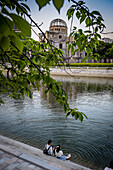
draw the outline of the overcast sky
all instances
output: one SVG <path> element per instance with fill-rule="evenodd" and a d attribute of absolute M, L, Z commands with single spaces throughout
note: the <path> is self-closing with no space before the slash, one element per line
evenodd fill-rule
<path fill-rule="evenodd" d="M 39 12 L 39 8 L 35 1 L 36 0 L 28 0 L 27 3 L 29 6 L 31 10 L 31 15 L 32 17 L 35 21 L 37 23 L 40 25 L 43 21 L 43 23 L 40 28 L 45 32 L 45 31 L 50 29 L 49 28 L 50 23 L 53 19 L 60 18 L 64 20 L 67 24 L 68 28 L 68 35 L 70 32 L 70 22 L 67 17 L 66 14 L 67 9 L 73 4 L 71 3 L 69 3 L 68 0 L 64 0 L 66 1 L 61 9 L 60 15 L 55 8 L 51 2 L 51 5 L 46 5 L 46 7 L 43 7 Z M 86 4 L 90 10 L 90 11 L 97 10 L 102 14 L 104 21 L 105 26 L 106 24 L 106 30 L 105 28 L 104 32 L 113 32 L 113 0 L 85 0 Z M 76 26 L 78 28 L 83 28 L 83 23 L 81 26 L 79 23 L 77 19 L 75 17 L 73 24 L 73 26 Z M 102 37 L 108 37 L 113 39 L 113 34 L 104 34 L 106 35 L 102 35 Z M 33 32 L 32 34 L 32 38 L 35 38 L 33 39 L 38 40 L 38 38 Z M 39 33 L 39 30 L 35 28 L 34 28 L 37 33 Z"/>

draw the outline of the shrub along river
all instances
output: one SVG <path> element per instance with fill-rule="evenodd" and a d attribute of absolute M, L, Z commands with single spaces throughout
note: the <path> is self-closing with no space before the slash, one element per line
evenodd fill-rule
<path fill-rule="evenodd" d="M 12 100 L 4 94 L 2 96 L 6 104 L 0 104 L 0 134 L 28 144 L 36 147 L 42 149 L 49 139 L 53 139 L 53 146 L 60 144 L 65 154 L 70 153 L 72 154 L 71 162 L 72 161 L 90 168 L 95 169 L 101 169 L 107 165 L 109 161 L 113 159 L 113 79 L 91 78 L 83 78 L 61 77 L 58 76 L 53 78 L 63 82 L 63 86 L 67 93 L 71 107 L 76 107 L 83 112 L 88 116 L 88 120 L 84 119 L 82 123 L 78 120 L 77 121 L 72 117 L 70 116 L 66 118 L 62 107 L 56 102 L 54 97 L 50 94 L 45 96 L 43 89 L 39 92 L 33 89 L 33 98 L 32 100 L 26 97 L 24 101 L 20 99 L 18 100 Z"/>

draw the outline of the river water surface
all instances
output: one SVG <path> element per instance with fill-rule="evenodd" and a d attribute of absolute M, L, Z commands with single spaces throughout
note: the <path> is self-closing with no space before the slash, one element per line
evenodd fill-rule
<path fill-rule="evenodd" d="M 76 107 L 83 112 L 88 116 L 88 120 L 84 119 L 82 123 L 78 120 L 77 121 L 70 116 L 66 118 L 62 108 L 55 100 L 53 96 L 49 94 L 45 97 L 43 89 L 39 92 L 34 89 L 33 92 L 33 98 L 32 100 L 26 97 L 24 101 L 20 99 L 18 100 L 12 100 L 5 95 L 6 94 L 2 95 L 3 99 L 6 103 L 0 105 L 0 134 L 17 140 L 42 149 L 49 139 L 53 139 L 53 146 L 60 144 L 64 153 L 64 154 L 71 153 L 72 155 L 71 161 L 75 162 L 93 169 L 102 169 L 107 165 L 109 161 L 113 159 L 113 79 L 87 78 L 76 78 L 76 79 L 69 77 L 53 77 L 56 79 L 63 82 L 63 86 L 66 91 L 68 95 L 69 102 L 72 108 Z"/>

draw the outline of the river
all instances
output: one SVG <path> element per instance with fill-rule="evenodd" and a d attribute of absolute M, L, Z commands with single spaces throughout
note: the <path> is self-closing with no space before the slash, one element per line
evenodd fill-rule
<path fill-rule="evenodd" d="M 93 169 L 102 169 L 108 165 L 109 161 L 113 159 L 113 79 L 105 78 L 74 78 L 68 76 L 64 77 L 57 76 L 53 78 L 63 82 L 63 86 L 66 91 L 68 95 L 69 102 L 71 107 L 76 107 L 83 112 L 88 116 L 88 120 L 84 119 L 82 123 L 78 120 L 77 121 L 72 117 L 70 116 L 66 118 L 62 108 L 55 100 L 55 98 L 50 94 L 45 96 L 43 89 L 39 92 L 33 88 L 33 98 L 32 100 L 26 97 L 24 101 L 21 99 L 16 100 L 12 99 L 12 100 L 4 94 L 1 96 L 6 103 L 0 105 L 0 134 L 36 147 L 42 149 L 49 139 L 53 139 L 53 145 L 61 144 L 60 145 L 65 154 L 71 153 L 72 155 L 71 161 L 72 161 L 90 168 Z"/>

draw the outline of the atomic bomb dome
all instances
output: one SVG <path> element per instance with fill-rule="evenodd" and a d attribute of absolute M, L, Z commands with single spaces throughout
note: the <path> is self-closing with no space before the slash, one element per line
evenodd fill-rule
<path fill-rule="evenodd" d="M 55 19 L 51 21 L 50 26 L 50 27 L 53 26 L 62 26 L 67 27 L 67 25 L 65 21 L 61 19 Z"/>
<path fill-rule="evenodd" d="M 68 30 L 66 22 L 64 20 L 57 18 L 53 20 L 50 23 L 49 30 L 48 30 L 45 32 L 46 40 L 42 33 L 39 33 L 39 41 L 42 42 L 47 42 L 47 40 L 48 38 L 49 42 L 51 45 L 56 47 L 62 50 L 64 53 L 63 57 L 66 62 L 78 62 L 79 59 L 80 61 L 82 57 L 85 56 L 85 52 L 81 52 L 79 51 L 76 53 L 72 55 L 71 52 L 71 50 L 68 50 L 68 46 L 66 44 L 67 41 L 73 42 L 74 40 L 75 42 L 74 37 L 69 38 L 67 34 Z"/>
<path fill-rule="evenodd" d="M 55 19 L 53 20 L 52 20 L 50 24 L 49 31 L 54 32 L 58 32 L 56 33 L 60 32 L 58 33 L 63 34 L 63 37 L 67 37 L 67 25 L 65 21 L 61 19 Z"/>
<path fill-rule="evenodd" d="M 50 29 L 45 32 L 45 37 L 44 34 L 40 33 L 39 34 L 39 41 L 40 43 L 47 42 L 47 38 L 49 41 L 49 43 L 53 46 L 51 47 L 56 47 L 60 49 L 64 52 L 64 55 L 62 56 L 65 62 L 74 63 L 72 62 L 77 63 L 81 63 L 83 58 L 85 57 L 85 51 L 82 51 L 81 53 L 80 49 L 79 51 L 77 46 L 74 47 L 74 48 L 76 51 L 72 53 L 71 52 L 72 50 L 68 48 L 67 43 L 66 44 L 67 40 L 70 44 L 77 41 L 74 38 L 74 36 L 68 37 L 67 32 L 68 32 L 68 28 L 66 23 L 63 19 L 55 18 L 57 19 L 53 19 L 50 23 L 49 28 Z M 100 61 L 101 63 L 105 62 L 109 63 L 109 62 L 113 63 L 113 59 L 109 58 L 107 59 L 101 58 Z M 86 62 L 93 63 L 96 61 L 92 58 L 93 59 L 87 58 Z M 107 38 L 106 42 L 108 40 Z"/>

